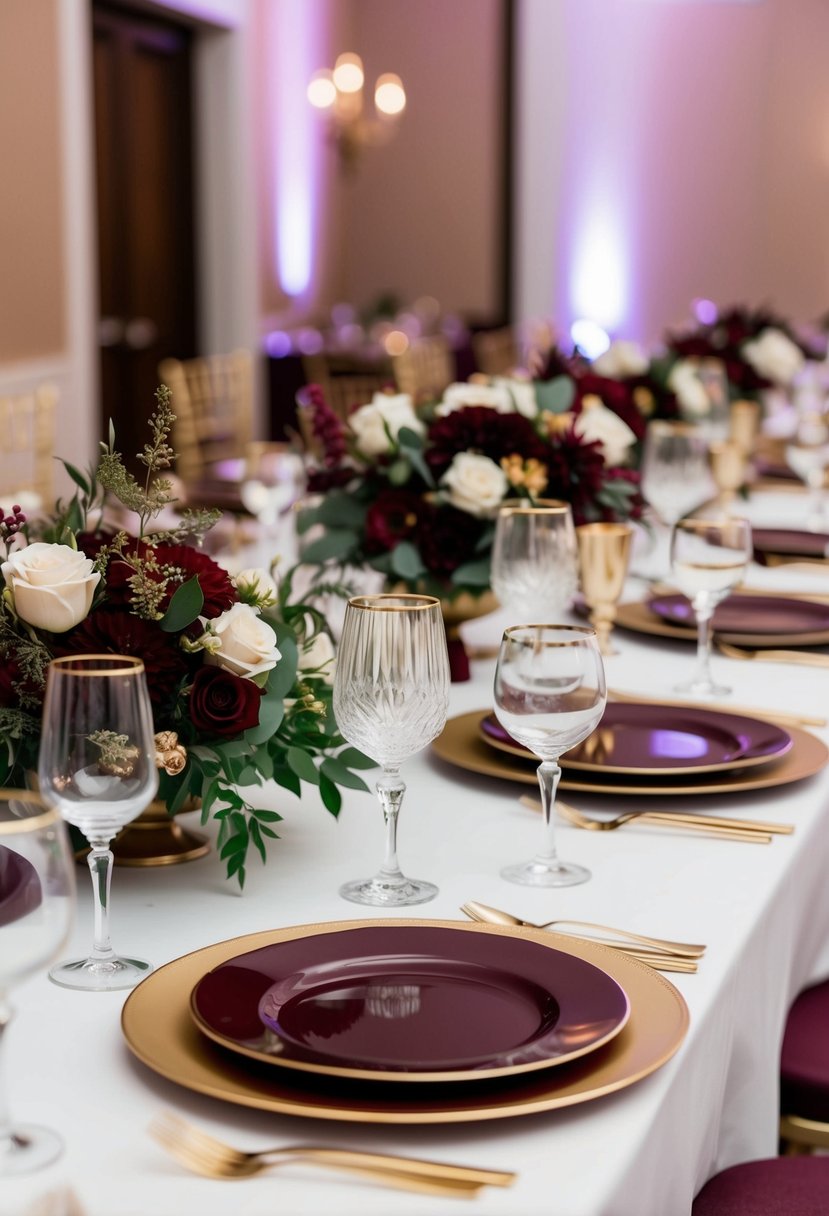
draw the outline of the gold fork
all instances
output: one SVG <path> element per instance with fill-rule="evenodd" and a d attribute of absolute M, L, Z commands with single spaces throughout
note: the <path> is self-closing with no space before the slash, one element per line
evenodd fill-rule
<path fill-rule="evenodd" d="M 275 1166 L 300 1162 L 360 1175 L 394 1188 L 449 1197 L 473 1197 L 486 1185 L 508 1187 L 517 1177 L 514 1173 L 460 1166 L 412 1158 L 311 1145 L 294 1145 L 253 1152 L 239 1150 L 198 1129 L 170 1112 L 165 1112 L 150 1124 L 149 1132 L 175 1159 L 194 1172 L 210 1178 L 235 1179 L 254 1176 Z"/>
<path fill-rule="evenodd" d="M 740 648 L 717 640 L 717 648 L 723 655 L 734 659 L 796 664 L 819 667 L 829 667 L 829 655 L 818 653 L 809 653 L 796 650 L 774 649 L 767 649 L 755 650 Z"/>
<path fill-rule="evenodd" d="M 477 901 L 468 901 L 462 905 L 461 910 L 472 919 L 484 923 L 490 923 L 541 929 L 547 929 L 564 925 L 569 925 L 613 935 L 654 951 L 688 960 L 698 959 L 704 954 L 706 947 L 701 944 L 688 943 L 656 938 L 596 923 L 564 918 L 558 918 L 542 924 L 537 924 L 523 920 L 499 909 L 492 908 Z M 620 941 L 611 944 L 620 949 L 636 949 L 636 945 L 629 947 Z"/>
<path fill-rule="evenodd" d="M 631 823 L 643 823 L 647 825 L 674 828 L 680 830 L 688 830 L 723 839 L 749 843 L 770 844 L 773 837 L 769 832 L 752 828 L 725 827 L 711 817 L 684 816 L 674 812 L 631 812 L 619 814 L 610 819 L 593 819 L 564 804 L 556 802 L 557 811 L 563 819 L 582 829 L 594 831 L 613 831 Z"/>

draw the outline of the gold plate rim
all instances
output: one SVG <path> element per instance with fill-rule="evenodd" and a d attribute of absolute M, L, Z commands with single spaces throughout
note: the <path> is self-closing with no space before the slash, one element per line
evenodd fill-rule
<path fill-rule="evenodd" d="M 739 771 L 708 781 L 672 785 L 646 784 L 615 784 L 608 781 L 591 781 L 563 773 L 559 788 L 600 795 L 621 795 L 682 796 L 748 792 L 788 784 L 813 776 L 823 768 L 829 758 L 829 750 L 823 742 L 809 732 L 793 726 L 786 728 L 793 741 L 793 747 L 777 762 L 757 770 Z M 433 753 L 452 766 L 481 775 L 537 785 L 536 772 L 517 765 L 517 758 L 510 764 L 506 755 L 489 748 L 479 737 L 478 728 L 481 711 L 477 710 L 448 719 L 443 733 L 431 745 Z"/>
<path fill-rule="evenodd" d="M 789 728 L 778 727 L 789 735 L 789 743 L 785 748 L 771 756 L 758 756 L 701 766 L 660 768 L 643 768 L 615 765 L 605 765 L 569 759 L 566 754 L 560 757 L 559 762 L 563 772 L 570 770 L 592 773 L 624 776 L 629 775 L 656 777 L 661 776 L 677 777 L 730 771 L 775 763 L 789 753 L 793 746 Z M 527 749 L 497 741 L 484 731 L 483 723 L 491 714 L 481 710 L 483 715 L 480 720 L 478 730 L 479 737 L 491 748 L 538 765 L 538 758 Z M 728 711 L 716 710 L 718 714 L 728 715 Z M 645 699 L 635 704 L 648 704 Z M 664 709 L 668 707 L 661 706 L 653 708 Z M 707 708 L 702 704 L 697 708 Z M 745 717 L 749 715 L 733 715 Z"/>
<path fill-rule="evenodd" d="M 697 639 L 696 628 L 672 624 L 659 617 L 649 609 L 646 601 L 628 601 L 617 606 L 615 626 L 635 632 L 673 639 L 695 644 Z M 782 647 L 800 647 L 829 645 L 829 630 L 789 634 L 765 634 L 722 632 L 715 633 L 714 638 L 731 645 L 746 646 L 758 649 L 770 649 Z"/>
<path fill-rule="evenodd" d="M 269 1065 L 328 1076 L 375 1081 L 379 1083 L 466 1083 L 516 1075 L 564 1065 L 602 1048 L 622 1031 L 630 1016 L 630 1002 L 626 992 L 621 989 L 626 1005 L 625 1013 L 617 1025 L 597 1041 L 567 1054 L 526 1064 L 483 1070 L 452 1070 L 410 1073 L 365 1069 L 284 1059 L 253 1048 L 247 1048 L 214 1030 L 204 1020 L 195 1006 L 195 985 L 190 994 L 189 1008 L 191 1017 L 200 1031 L 215 1043 L 229 1051 Z M 376 922 L 360 922 L 361 927 L 373 927 Z M 597 968 L 606 975 L 604 968 Z"/>
<path fill-rule="evenodd" d="M 406 1089 L 399 1099 L 367 1094 L 365 1087 L 355 1087 L 355 1097 L 303 1089 L 303 1073 L 268 1069 L 263 1077 L 233 1058 L 229 1060 L 202 1036 L 189 1016 L 189 994 L 194 984 L 208 970 L 239 953 L 275 942 L 365 926 L 365 920 L 308 924 L 241 936 L 194 951 L 159 968 L 131 992 L 122 1010 L 121 1025 L 128 1048 L 146 1067 L 174 1084 L 230 1103 L 275 1113 L 348 1122 L 404 1124 L 460 1123 L 521 1116 L 578 1104 L 626 1088 L 657 1070 L 677 1052 L 690 1024 L 687 1006 L 680 992 L 660 973 L 628 956 L 595 943 L 545 931 L 433 919 L 377 919 L 371 925 L 447 927 L 535 941 L 595 963 L 620 984 L 628 996 L 631 1012 L 627 1025 L 606 1047 L 566 1066 L 520 1076 L 513 1083 L 498 1080 L 487 1095 L 487 1084 L 436 1086 L 431 1106 L 424 1090 Z"/>

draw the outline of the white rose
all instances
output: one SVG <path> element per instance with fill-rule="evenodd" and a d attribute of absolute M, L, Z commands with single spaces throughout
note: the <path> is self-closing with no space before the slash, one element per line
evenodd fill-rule
<path fill-rule="evenodd" d="M 574 432 L 587 442 L 597 442 L 601 444 L 605 463 L 610 466 L 616 466 L 623 463 L 636 439 L 635 434 L 625 421 L 596 398 L 593 402 L 589 396 L 584 399 L 582 411 L 575 420 L 573 426 Z"/>
<path fill-rule="evenodd" d="M 711 407 L 711 402 L 699 374 L 699 366 L 695 361 L 688 359 L 680 359 L 674 365 L 668 377 L 668 386 L 676 395 L 683 417 L 695 419 L 707 416 Z"/>
<path fill-rule="evenodd" d="M 531 380 L 520 379 L 513 377 L 493 377 L 493 385 L 506 392 L 511 402 L 511 409 L 525 417 L 533 420 L 539 414 L 534 385 Z"/>
<path fill-rule="evenodd" d="M 592 371 L 601 376 L 609 378 L 625 378 L 644 374 L 649 366 L 649 361 L 642 349 L 636 342 L 625 340 L 614 340 L 608 349 L 592 363 Z"/>
<path fill-rule="evenodd" d="M 335 652 L 330 636 L 324 632 L 320 632 L 315 637 L 312 642 L 303 649 L 299 656 L 298 667 L 300 671 L 314 672 L 330 684 L 333 680 Z"/>
<path fill-rule="evenodd" d="M 473 453 L 461 452 L 456 455 L 441 481 L 447 487 L 449 500 L 454 507 L 475 516 L 488 516 L 494 513 L 508 490 L 508 480 L 502 468 L 488 457 Z"/>
<path fill-rule="evenodd" d="M 100 573 L 93 570 L 93 561 L 80 552 L 66 545 L 37 542 L 11 554 L 1 567 L 7 588 L 11 589 L 15 610 L 22 621 L 34 627 L 57 633 L 66 632 L 83 620 L 89 613 L 95 589 L 100 580 Z"/>
<path fill-rule="evenodd" d="M 205 663 L 219 666 L 241 677 L 254 678 L 272 669 L 281 657 L 276 645 L 274 632 L 267 624 L 259 619 L 258 610 L 247 604 L 237 603 L 211 622 L 204 621 L 219 642 L 205 652 Z"/>
<path fill-rule="evenodd" d="M 762 331 L 757 338 L 744 344 L 742 351 L 743 356 L 758 374 L 778 385 L 784 386 L 790 384 L 805 363 L 805 358 L 800 348 L 779 329 L 768 327 Z"/>
<path fill-rule="evenodd" d="M 277 598 L 277 585 L 271 575 L 265 570 L 261 568 L 247 568 L 234 576 L 232 581 L 241 597 L 249 601 L 254 599 L 260 607 L 275 603 Z"/>
<path fill-rule="evenodd" d="M 357 447 L 364 456 L 373 457 L 386 453 L 390 447 L 389 434 L 394 440 L 402 428 L 406 427 L 420 434 L 424 434 L 425 428 L 415 412 L 411 397 L 407 394 L 389 395 L 376 392 L 373 401 L 361 407 L 349 416 L 348 423 L 355 436 Z"/>
<path fill-rule="evenodd" d="M 460 409 L 471 406 L 490 408 L 500 413 L 514 413 L 515 406 L 509 392 L 502 386 L 473 382 L 455 382 L 446 388 L 436 412 L 437 416 L 446 416 Z"/>

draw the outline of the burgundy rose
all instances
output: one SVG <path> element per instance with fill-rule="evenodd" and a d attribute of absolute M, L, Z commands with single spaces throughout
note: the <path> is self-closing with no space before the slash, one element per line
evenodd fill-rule
<path fill-rule="evenodd" d="M 548 448 L 529 420 L 518 413 L 502 414 L 493 409 L 480 406 L 467 406 L 433 422 L 429 428 L 426 458 L 435 477 L 439 480 L 459 452 L 476 452 L 487 456 L 497 464 L 502 457 L 514 454 L 520 455 L 524 460 L 535 458 L 544 462 Z"/>
<path fill-rule="evenodd" d="M 483 521 L 451 506 L 445 506 L 439 509 L 431 507 L 422 513 L 417 532 L 417 544 L 423 561 L 430 573 L 439 578 L 448 577 L 461 565 L 475 556 L 476 547 L 485 526 Z"/>
<path fill-rule="evenodd" d="M 187 659 L 176 638 L 162 631 L 157 623 L 144 620 L 125 610 L 104 605 L 91 613 L 76 628 L 62 636 L 60 654 L 80 654 L 111 653 L 137 656 L 144 662 L 149 693 L 155 710 L 160 707 L 173 696 L 179 683 L 189 670 Z"/>
<path fill-rule="evenodd" d="M 419 496 L 403 490 L 385 490 L 368 509 L 365 522 L 365 538 L 367 551 L 374 553 L 388 551 L 400 541 L 410 539 L 414 536 L 427 509 L 426 504 Z"/>
<path fill-rule="evenodd" d="M 258 725 L 261 690 L 251 680 L 242 678 L 217 666 L 203 666 L 196 673 L 190 693 L 189 703 L 190 719 L 197 732 L 224 737 L 231 737 Z"/>

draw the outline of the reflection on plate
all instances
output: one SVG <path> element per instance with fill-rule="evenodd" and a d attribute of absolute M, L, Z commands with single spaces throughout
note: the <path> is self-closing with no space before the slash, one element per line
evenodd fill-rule
<path fill-rule="evenodd" d="M 752 528 L 752 541 L 755 553 L 762 554 L 781 555 L 817 559 L 822 559 L 829 555 L 829 533 L 790 529 Z"/>
<path fill-rule="evenodd" d="M 495 941 L 440 927 L 364 926 L 346 933 L 328 933 L 272 944 L 229 960 L 203 977 L 193 990 L 191 1008 L 197 1024 L 211 1038 L 230 1049 L 269 1063 L 323 1074 L 400 1082 L 466 1081 L 531 1071 L 564 1063 L 603 1046 L 622 1029 L 630 1011 L 624 991 L 605 972 L 579 958 L 526 941 Z"/>
<path fill-rule="evenodd" d="M 779 726 L 745 716 L 697 707 L 671 707 L 609 702 L 597 729 L 582 743 L 561 757 L 562 768 L 601 773 L 677 776 L 713 772 L 766 763 L 783 755 L 792 747 L 791 736 Z M 531 752 L 511 738 L 493 713 L 481 719 L 480 728 L 485 741 L 494 747 L 538 763 Z"/>
<path fill-rule="evenodd" d="M 617 627 L 655 636 L 679 640 L 688 643 L 696 643 L 696 630 L 685 625 L 680 625 L 663 620 L 654 613 L 646 602 L 634 601 L 618 605 L 615 622 Z M 717 637 L 724 642 L 739 646 L 748 646 L 756 648 L 785 646 L 789 647 L 829 645 L 829 628 L 810 632 L 799 632 L 792 634 L 780 634 L 733 632 L 718 632 Z"/>
<path fill-rule="evenodd" d="M 624 1088 L 655 1071 L 677 1051 L 688 1028 L 688 1010 L 680 994 L 659 972 L 614 950 L 583 940 L 532 930 L 425 920 L 373 920 L 376 926 L 446 927 L 495 939 L 527 940 L 598 965 L 624 989 L 631 1005 L 628 1024 L 607 1046 L 574 1063 L 513 1078 L 448 1085 L 437 1083 L 417 1087 L 326 1078 L 311 1074 L 270 1068 L 220 1050 L 200 1033 L 189 1013 L 189 993 L 208 971 L 244 952 L 274 943 L 358 928 L 364 920 L 292 927 L 254 934 L 213 945 L 178 959 L 152 973 L 129 995 L 122 1012 L 122 1027 L 128 1046 L 142 1063 L 174 1084 L 239 1105 L 298 1116 L 365 1123 L 423 1124 L 476 1121 L 519 1116 L 585 1102 Z"/>
<path fill-rule="evenodd" d="M 762 767 L 672 780 L 661 774 L 648 780 L 626 780 L 618 774 L 563 773 L 559 788 L 596 794 L 666 796 L 679 796 L 746 792 L 788 784 L 814 775 L 826 765 L 829 749 L 809 732 L 791 727 L 789 731 L 794 746 L 779 761 Z M 432 745 L 432 749 L 439 758 L 458 768 L 483 775 L 537 786 L 536 770 L 522 758 L 492 749 L 480 736 L 479 726 L 483 711 L 477 710 L 449 720 L 442 734 Z"/>
<path fill-rule="evenodd" d="M 715 608 L 712 627 L 719 633 L 749 630 L 753 634 L 779 634 L 810 633 L 829 630 L 829 605 L 811 601 L 767 595 L 733 594 Z M 680 594 L 656 596 L 647 603 L 652 613 L 667 621 L 696 631 L 696 622 L 693 607 L 687 598 Z"/>

